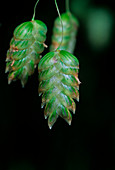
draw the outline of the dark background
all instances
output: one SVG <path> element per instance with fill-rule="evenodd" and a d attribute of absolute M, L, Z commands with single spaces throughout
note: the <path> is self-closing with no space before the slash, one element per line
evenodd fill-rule
<path fill-rule="evenodd" d="M 9 43 L 14 31 L 15 27 L 23 22 L 31 20 L 35 1 L 19 0 L 21 1 L 3 1 L 0 5 L 0 157 L 1 155 L 0 164 L 0 170 L 36 170 L 40 169 L 56 170 L 60 169 L 69 170 L 115 170 L 115 113 L 114 100 L 115 96 L 114 89 L 115 84 L 114 81 L 114 55 L 114 32 L 115 28 L 114 19 L 114 1 L 112 0 L 105 1 L 95 0 L 84 0 L 80 5 L 79 0 L 70 0 L 70 4 L 71 12 L 79 19 L 80 25 L 75 52 L 75 56 L 79 59 L 80 65 L 80 70 L 79 77 L 82 83 L 80 86 L 80 102 L 76 104 L 76 114 L 72 116 L 73 118 L 71 127 L 62 119 L 60 117 L 50 131 L 47 125 L 47 120 L 44 119 L 43 113 L 43 109 L 40 108 L 41 99 L 38 95 L 38 74 L 36 69 L 35 74 L 30 77 L 26 86 L 22 89 L 20 81 L 12 82 L 9 86 L 7 82 L 7 74 L 4 73 L 5 69 L 5 63 L 6 53 L 9 47 Z M 105 44 L 97 45 L 100 43 L 94 44 L 95 36 L 93 42 L 88 38 L 88 32 L 89 28 L 87 25 L 89 18 L 92 14 L 91 12 L 99 9 L 107 10 L 107 15 L 110 15 L 110 20 L 112 20 L 111 28 L 109 32 L 110 33 L 102 31 L 106 34 L 108 33 L 110 37 Z M 50 45 L 53 23 L 54 19 L 58 16 L 56 10 L 53 0 L 41 0 L 38 5 L 36 11 L 36 19 L 39 19 L 47 24 L 48 30 L 46 44 Z M 59 7 L 61 13 L 65 11 L 65 1 L 57 0 Z M 91 25 L 95 24 L 95 16 Z M 45 50 L 43 54 L 49 51 Z M 102 28 L 106 28 L 104 24 Z"/>

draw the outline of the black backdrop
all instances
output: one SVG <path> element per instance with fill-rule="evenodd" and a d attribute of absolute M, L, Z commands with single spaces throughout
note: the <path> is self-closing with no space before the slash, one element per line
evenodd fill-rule
<path fill-rule="evenodd" d="M 2 1 L 0 7 L 0 157 L 1 155 L 0 164 L 0 170 L 36 170 L 41 169 L 56 170 L 60 169 L 73 170 L 115 170 L 115 119 L 114 96 L 114 39 L 112 38 L 108 47 L 101 51 L 94 51 L 90 49 L 85 38 L 84 27 L 83 23 L 80 21 L 81 24 L 78 36 L 78 46 L 75 52 L 75 54 L 79 60 L 80 64 L 80 72 L 79 77 L 82 83 L 80 87 L 80 102 L 76 104 L 76 114 L 73 116 L 72 125 L 68 126 L 66 122 L 60 118 L 57 121 L 51 130 L 48 129 L 47 122 L 44 118 L 43 111 L 40 107 L 41 98 L 38 95 L 38 81 L 37 68 L 35 74 L 30 77 L 27 84 L 24 89 L 21 86 L 20 81 L 12 82 L 9 86 L 7 83 L 7 76 L 4 72 L 5 68 L 5 64 L 6 52 L 9 47 L 9 43 L 15 27 L 23 22 L 30 20 L 32 17 L 35 1 L 19 0 L 21 1 Z M 53 0 L 45 1 L 41 0 L 36 11 L 36 19 L 39 19 L 46 23 L 48 31 L 46 44 L 50 45 L 50 39 L 54 20 L 57 16 L 56 9 Z M 91 2 L 93 2 L 95 6 L 106 6 L 114 11 L 113 1 L 100 1 L 96 0 Z M 65 9 L 65 2 L 61 0 L 57 0 L 61 14 Z M 43 54 L 49 51 L 47 50 Z M 114 31 L 113 36 L 114 38 Z"/>

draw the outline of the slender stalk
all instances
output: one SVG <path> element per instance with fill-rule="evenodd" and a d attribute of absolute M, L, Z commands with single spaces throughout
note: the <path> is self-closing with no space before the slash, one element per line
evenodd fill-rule
<path fill-rule="evenodd" d="M 69 6 L 69 0 L 66 0 L 66 11 L 69 12 L 70 11 Z"/>
<path fill-rule="evenodd" d="M 37 0 L 37 1 L 34 7 L 34 11 L 33 15 L 32 20 L 33 21 L 35 17 L 36 7 L 39 1 L 40 0 Z"/>
<path fill-rule="evenodd" d="M 56 10 L 57 8 L 58 15 L 60 19 L 62 30 L 62 37 L 61 41 L 59 45 L 55 50 L 56 51 L 61 45 L 63 41 L 63 24 L 59 10 L 56 0 L 55 0 Z"/>

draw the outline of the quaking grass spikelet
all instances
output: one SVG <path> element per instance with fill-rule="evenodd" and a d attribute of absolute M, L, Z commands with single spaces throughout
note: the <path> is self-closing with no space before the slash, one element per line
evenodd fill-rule
<path fill-rule="evenodd" d="M 69 125 L 70 125 L 72 120 L 72 116 L 70 112 L 71 110 L 74 114 L 75 113 L 76 107 L 76 105 L 73 99 L 75 99 L 79 102 L 79 93 L 78 91 L 80 82 L 78 78 L 79 66 L 79 62 L 75 56 L 64 50 L 55 50 L 57 51 L 47 53 L 40 61 L 38 66 L 39 76 L 39 82 L 40 80 L 39 87 L 39 94 L 42 94 L 42 107 L 45 106 L 44 115 L 46 119 L 48 116 L 48 125 L 50 129 L 51 129 L 53 125 L 56 121 L 59 116 L 66 120 Z"/>
<path fill-rule="evenodd" d="M 6 67 L 6 71 L 4 72 L 9 72 L 8 79 L 8 83 L 9 83 L 13 80 L 15 80 L 20 79 L 21 81 L 22 86 L 24 86 L 26 83 L 28 79 L 28 75 L 29 77 L 33 73 L 36 66 L 40 60 L 40 55 L 43 51 L 45 46 L 44 43 L 46 39 L 47 28 L 45 24 L 42 21 L 38 20 L 33 20 L 31 21 L 25 22 L 20 25 L 14 30 L 13 37 L 10 42 L 10 47 L 8 51 L 7 50 L 7 54 L 6 63 L 7 61 Z"/>
<path fill-rule="evenodd" d="M 68 12 L 61 14 L 61 17 L 63 25 L 63 40 L 61 44 L 60 50 L 67 50 L 69 52 L 73 54 L 75 48 L 76 42 L 76 38 L 78 30 L 79 25 L 78 21 L 74 16 L 73 14 L 68 11 Z M 54 22 L 53 32 L 51 45 L 50 47 L 50 51 L 55 50 L 59 45 L 61 41 L 62 37 L 62 27 L 60 19 L 60 17 L 58 17 Z"/>
<path fill-rule="evenodd" d="M 36 7 L 39 1 L 40 0 L 37 0 L 37 1 L 34 7 L 34 11 L 33 16 L 31 21 L 25 22 L 16 27 L 15 31 L 14 29 L 13 37 L 10 42 L 10 47 L 8 51 L 7 50 L 6 64 L 6 68 L 5 73 L 9 72 L 8 77 L 8 84 L 10 84 L 12 80 L 15 80 L 20 79 L 21 81 L 23 88 L 29 78 L 27 77 L 33 74 L 36 67 L 36 66 L 40 60 L 41 56 L 40 54 L 44 51 L 44 47 L 46 47 L 48 46 L 44 43 L 46 39 L 47 27 L 42 21 L 33 19 L 35 18 Z"/>

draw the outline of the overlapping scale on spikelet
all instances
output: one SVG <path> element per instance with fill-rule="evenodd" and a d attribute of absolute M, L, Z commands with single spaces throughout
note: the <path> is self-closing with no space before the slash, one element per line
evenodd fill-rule
<path fill-rule="evenodd" d="M 66 12 L 61 15 L 61 17 L 63 24 L 63 40 L 61 45 L 60 50 L 65 50 L 73 54 L 75 48 L 76 42 L 76 37 L 78 29 L 79 24 L 77 20 L 70 12 Z M 62 37 L 62 27 L 61 22 L 59 17 L 57 18 L 56 19 L 54 23 L 53 33 L 51 46 L 50 47 L 50 51 L 55 50 L 59 45 L 61 41 Z"/>
<path fill-rule="evenodd" d="M 76 107 L 75 103 L 73 99 L 75 99 L 79 102 L 79 93 L 78 91 L 80 82 L 78 78 L 79 64 L 77 58 L 68 52 L 64 50 L 58 50 L 56 51 L 47 53 L 40 61 L 38 66 L 39 76 L 39 82 L 40 80 L 39 87 L 39 94 L 42 94 L 42 107 L 45 106 L 44 115 L 46 119 L 48 116 L 48 125 L 50 129 L 56 121 L 58 117 L 59 115 L 69 123 L 67 124 L 71 124 L 72 118 L 72 116 L 70 112 L 71 110 L 74 114 L 75 113 Z"/>
<path fill-rule="evenodd" d="M 35 20 L 31 21 L 25 22 L 18 26 L 14 31 L 13 37 L 10 42 L 10 47 L 8 51 L 7 50 L 6 65 L 6 71 L 4 72 L 9 72 L 8 79 L 8 83 L 9 83 L 13 80 L 15 80 L 20 79 L 21 81 L 22 86 L 24 86 L 26 83 L 28 79 L 28 75 L 29 77 L 33 73 L 36 66 L 40 60 L 40 54 L 43 52 L 45 44 L 44 43 L 46 39 L 47 28 L 45 24 L 42 21 L 38 20 Z"/>

